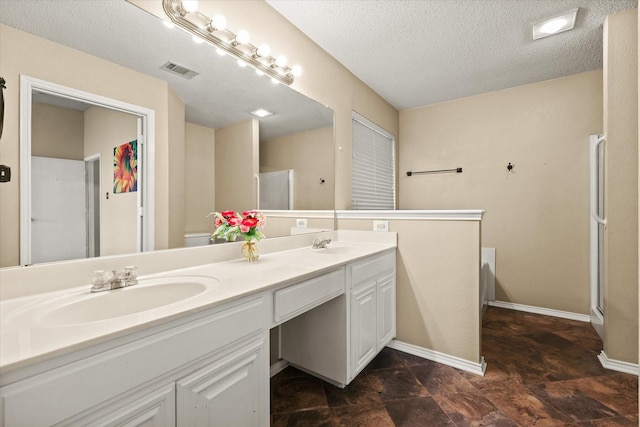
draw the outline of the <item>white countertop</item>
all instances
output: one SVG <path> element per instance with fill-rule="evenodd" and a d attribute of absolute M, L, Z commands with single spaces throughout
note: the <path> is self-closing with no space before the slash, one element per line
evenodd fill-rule
<path fill-rule="evenodd" d="M 283 285 L 316 276 L 362 258 L 394 248 L 397 244 L 386 242 L 371 242 L 339 241 L 333 242 L 325 249 L 313 250 L 309 246 L 261 255 L 258 262 L 252 263 L 239 259 L 168 271 L 140 277 L 140 284 L 133 287 L 91 294 L 89 285 L 0 300 L 0 373 L 4 374 L 45 360 L 117 338 L 240 298 Z M 126 293 L 140 287 L 150 286 L 153 278 L 175 277 L 196 276 L 216 279 L 219 283 L 192 297 L 156 308 L 112 318 L 82 323 L 51 322 L 46 316 L 53 310 L 71 304 L 79 299 L 98 298 L 106 294 L 115 292 Z"/>

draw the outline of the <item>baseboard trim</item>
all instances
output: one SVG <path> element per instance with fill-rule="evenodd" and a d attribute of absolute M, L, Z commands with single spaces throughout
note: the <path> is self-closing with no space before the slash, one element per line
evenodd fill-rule
<path fill-rule="evenodd" d="M 483 357 L 480 358 L 480 362 L 476 363 L 440 352 L 428 349 L 410 344 L 395 340 L 392 340 L 387 346 L 387 347 L 417 356 L 468 372 L 478 375 L 483 376 L 486 370 L 486 363 Z"/>
<path fill-rule="evenodd" d="M 603 368 L 634 375 L 638 376 L 640 372 L 639 365 L 627 362 L 611 359 L 608 358 L 604 350 L 597 356 Z"/>
<path fill-rule="evenodd" d="M 489 301 L 487 305 L 491 306 L 538 314 L 585 322 L 589 323 L 591 320 L 590 315 L 586 314 L 582 314 L 546 308 L 500 301 Z"/>
<path fill-rule="evenodd" d="M 289 362 L 285 360 L 282 359 L 270 366 L 270 377 L 272 377 L 276 375 L 282 371 L 289 366 Z"/>

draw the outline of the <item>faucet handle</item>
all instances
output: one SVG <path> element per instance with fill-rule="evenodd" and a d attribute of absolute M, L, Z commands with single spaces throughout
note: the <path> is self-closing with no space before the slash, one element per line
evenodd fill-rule
<path fill-rule="evenodd" d="M 101 290 L 105 290 L 110 288 L 110 283 L 112 279 L 112 273 L 102 270 L 95 270 L 90 275 L 90 281 L 92 285 L 91 291 L 96 292 Z"/>
<path fill-rule="evenodd" d="M 137 266 L 127 266 L 125 267 L 124 268 L 124 279 L 126 282 L 126 286 L 131 286 L 137 284 L 138 282 L 137 280 L 138 270 Z"/>

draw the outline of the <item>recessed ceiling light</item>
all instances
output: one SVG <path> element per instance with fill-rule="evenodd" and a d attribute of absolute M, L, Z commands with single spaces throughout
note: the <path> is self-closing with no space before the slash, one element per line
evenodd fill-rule
<path fill-rule="evenodd" d="M 271 112 L 261 108 L 251 112 L 249 113 L 251 114 L 258 117 L 262 118 L 270 116 L 274 114 L 274 113 Z"/>
<path fill-rule="evenodd" d="M 566 31 L 570 30 L 574 28 L 579 8 L 575 8 L 564 13 L 533 24 L 533 39 L 535 40 Z"/>

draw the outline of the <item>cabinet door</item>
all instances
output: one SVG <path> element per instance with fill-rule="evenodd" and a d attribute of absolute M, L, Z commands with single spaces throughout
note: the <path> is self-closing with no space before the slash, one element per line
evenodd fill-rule
<path fill-rule="evenodd" d="M 378 288 L 377 297 L 378 312 L 377 315 L 377 330 L 378 346 L 377 350 L 379 351 L 391 341 L 396 336 L 396 309 L 395 286 L 395 273 L 380 278 L 377 283 Z"/>
<path fill-rule="evenodd" d="M 60 426 L 85 426 L 90 425 L 94 426 L 125 427 L 169 427 L 175 425 L 175 389 L 174 382 L 151 390 L 147 389 L 134 395 L 124 396 L 105 405 L 101 405 L 99 409 L 93 409 L 55 425 Z"/>
<path fill-rule="evenodd" d="M 350 316 L 351 350 L 351 378 L 355 377 L 377 353 L 377 335 L 376 331 L 377 327 L 376 314 L 377 309 L 376 290 L 376 281 L 370 281 L 351 291 L 351 297 L 350 304 L 351 312 Z"/>
<path fill-rule="evenodd" d="M 269 391 L 268 356 L 266 350 L 266 332 L 262 332 L 259 338 L 240 343 L 216 353 L 216 357 L 210 364 L 177 382 L 177 425 L 182 426 L 261 427 L 269 424 Z"/>

